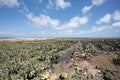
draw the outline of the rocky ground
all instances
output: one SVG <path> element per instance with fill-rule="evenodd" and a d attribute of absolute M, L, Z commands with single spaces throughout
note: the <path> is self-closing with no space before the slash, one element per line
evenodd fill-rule
<path fill-rule="evenodd" d="M 92 44 L 89 45 L 92 45 L 92 49 L 97 50 L 97 52 L 95 53 L 90 53 L 82 51 L 83 50 L 81 46 L 76 44 L 73 48 L 69 48 L 67 54 L 68 53 L 69 54 L 69 53 L 69 49 L 73 49 L 71 50 L 73 51 L 74 48 L 74 53 L 70 54 L 72 55 L 69 55 L 66 58 L 64 55 L 63 61 L 61 58 L 60 63 L 58 60 L 58 63 L 53 65 L 53 70 L 52 70 L 49 72 L 48 72 L 44 74 L 48 76 L 46 77 L 51 79 L 49 80 L 58 80 L 56 79 L 63 80 L 119 80 L 120 78 L 120 66 L 117 66 L 113 64 L 112 60 L 113 56 L 114 56 L 116 55 L 103 51 L 101 51 L 98 49 Z M 49 77 L 48 75 L 49 73 Z"/>

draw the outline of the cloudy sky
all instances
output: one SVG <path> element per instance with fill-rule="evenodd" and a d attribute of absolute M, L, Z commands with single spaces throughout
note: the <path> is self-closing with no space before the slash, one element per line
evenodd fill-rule
<path fill-rule="evenodd" d="M 119 6 L 120 0 L 0 0 L 0 37 L 47 37 L 93 37 L 91 38 L 102 37 L 108 38 L 112 37 L 117 38 L 115 37 L 120 37 L 120 4 Z"/>

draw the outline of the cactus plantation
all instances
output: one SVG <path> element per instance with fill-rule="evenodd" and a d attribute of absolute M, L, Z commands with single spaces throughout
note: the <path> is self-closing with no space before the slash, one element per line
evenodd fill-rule
<path fill-rule="evenodd" d="M 28 41 L 30 40 L 18 41 L 0 41 L 0 80 L 119 80 L 120 78 L 120 39 L 48 39 L 44 40 L 34 40 Z"/>

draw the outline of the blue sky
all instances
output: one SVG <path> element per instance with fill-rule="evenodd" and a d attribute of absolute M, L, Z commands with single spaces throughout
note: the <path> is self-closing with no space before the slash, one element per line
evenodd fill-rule
<path fill-rule="evenodd" d="M 79 38 L 88 37 L 96 38 L 103 37 L 108 38 L 115 37 L 113 38 L 120 37 L 120 4 L 119 6 L 120 0 L 0 0 L 0 37 L 41 37 L 45 38 L 50 37 L 48 38 L 61 37 L 81 37 Z"/>

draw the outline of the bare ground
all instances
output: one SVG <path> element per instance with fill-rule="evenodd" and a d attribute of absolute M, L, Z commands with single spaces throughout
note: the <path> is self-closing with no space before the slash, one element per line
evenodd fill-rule
<path fill-rule="evenodd" d="M 52 38 L 10 38 L 2 39 L 1 37 L 0 42 L 3 41 L 9 41 L 13 42 L 20 41 L 36 41 L 43 40 L 54 39 Z"/>

